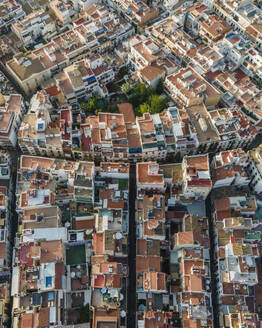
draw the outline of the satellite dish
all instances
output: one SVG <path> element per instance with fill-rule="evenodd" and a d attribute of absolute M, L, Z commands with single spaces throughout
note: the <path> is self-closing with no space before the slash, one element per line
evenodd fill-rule
<path fill-rule="evenodd" d="M 115 239 L 119 240 L 122 239 L 122 233 L 118 232 L 115 234 Z"/>

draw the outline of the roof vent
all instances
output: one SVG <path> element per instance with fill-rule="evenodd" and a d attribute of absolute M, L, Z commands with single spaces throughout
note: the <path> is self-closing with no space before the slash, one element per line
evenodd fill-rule
<path fill-rule="evenodd" d="M 205 132 L 207 131 L 207 124 L 204 118 L 201 117 L 199 120 L 199 124 L 201 128 L 202 131 Z"/>

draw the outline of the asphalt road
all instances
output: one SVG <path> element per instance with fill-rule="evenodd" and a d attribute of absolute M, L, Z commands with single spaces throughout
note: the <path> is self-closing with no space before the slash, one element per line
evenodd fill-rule
<path fill-rule="evenodd" d="M 135 211 L 136 189 L 136 165 L 131 163 L 130 168 L 129 191 L 129 236 L 128 241 L 129 245 L 128 250 L 128 258 L 129 274 L 127 300 L 128 304 L 127 309 L 127 327 L 132 328 L 136 327 L 136 234 Z"/>

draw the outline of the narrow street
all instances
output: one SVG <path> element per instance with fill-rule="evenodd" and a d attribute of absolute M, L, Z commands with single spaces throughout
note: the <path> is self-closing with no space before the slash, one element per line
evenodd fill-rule
<path fill-rule="evenodd" d="M 209 226 L 210 248 L 210 260 L 211 280 L 212 302 L 214 328 L 218 328 L 219 326 L 219 307 L 217 295 L 216 273 L 216 262 L 215 247 L 215 243 L 216 237 L 215 232 L 212 215 L 212 197 L 211 193 L 210 193 L 206 200 L 206 215 L 208 219 Z"/>
<path fill-rule="evenodd" d="M 10 191 L 11 196 L 9 200 L 9 204 L 10 216 L 11 221 L 9 235 L 11 247 L 11 266 L 10 271 L 12 277 L 12 269 L 13 253 L 13 249 L 15 245 L 15 237 L 18 230 L 18 216 L 16 210 L 16 186 L 17 178 L 18 160 L 20 156 L 20 152 L 19 152 L 18 148 L 14 149 L 16 150 L 10 151 L 12 168 L 11 169 Z M 9 317 L 11 318 L 12 316 L 13 298 L 11 298 L 11 300 L 9 308 Z M 11 320 L 7 325 L 7 327 L 11 327 Z M 12 283 L 12 279 L 10 276 L 10 284 Z"/>
<path fill-rule="evenodd" d="M 136 165 L 131 163 L 130 168 L 129 191 L 129 250 L 128 257 L 129 275 L 127 299 L 128 304 L 127 309 L 128 309 L 127 318 L 127 327 L 132 328 L 136 327 L 136 235 L 135 212 L 136 188 Z"/>
<path fill-rule="evenodd" d="M 11 216 L 12 220 L 11 229 L 10 236 L 11 234 L 11 243 L 13 248 L 14 246 L 15 240 L 15 236 L 18 229 L 18 221 L 16 209 L 16 186 L 17 176 L 18 162 L 20 155 L 18 148 L 10 152 L 12 160 L 12 170 L 11 175 L 12 173 L 10 188 L 11 186 L 12 199 L 11 197 L 10 204 Z"/>

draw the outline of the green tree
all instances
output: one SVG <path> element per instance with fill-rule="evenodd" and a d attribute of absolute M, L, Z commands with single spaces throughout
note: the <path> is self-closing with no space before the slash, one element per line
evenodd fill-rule
<path fill-rule="evenodd" d="M 28 52 L 28 50 L 23 44 L 21 48 L 22 52 L 24 52 L 24 53 Z"/>
<path fill-rule="evenodd" d="M 107 111 L 111 113 L 119 113 L 119 110 L 117 105 L 115 104 L 109 104 L 107 108 Z"/>
<path fill-rule="evenodd" d="M 168 104 L 168 100 L 167 99 L 163 99 L 161 96 L 154 94 L 149 98 L 149 103 L 150 113 L 153 114 L 161 112 L 163 109 L 167 108 Z"/>
<path fill-rule="evenodd" d="M 160 95 L 164 92 L 164 80 L 161 78 L 158 82 L 158 83 L 156 87 L 156 92 L 159 96 Z"/>
<path fill-rule="evenodd" d="M 106 99 L 103 100 L 103 105 L 101 110 L 99 111 L 106 112 L 115 113 L 119 113 L 119 110 L 117 105 L 116 104 L 112 104 Z"/>
<path fill-rule="evenodd" d="M 168 99 L 164 98 L 160 95 L 156 93 L 151 86 L 148 86 L 142 83 L 139 83 L 130 89 L 127 96 L 128 98 L 128 102 L 132 103 L 133 107 L 134 107 L 135 115 L 139 116 L 149 111 L 152 114 L 161 112 L 164 109 L 168 107 Z M 157 92 L 162 93 L 164 85 L 163 80 L 158 84 Z"/>
<path fill-rule="evenodd" d="M 80 104 L 80 108 L 84 111 L 88 111 L 88 103 L 84 102 Z"/>
<path fill-rule="evenodd" d="M 122 92 L 126 94 L 127 93 L 130 91 L 130 87 L 128 83 L 124 83 L 123 85 L 122 83 L 121 90 Z"/>
<path fill-rule="evenodd" d="M 149 111 L 149 107 L 147 103 L 144 103 L 139 106 L 139 111 L 141 115 L 142 115 L 147 112 Z"/>
<path fill-rule="evenodd" d="M 128 75 L 129 71 L 127 67 L 121 67 L 119 71 L 119 75 L 121 79 L 124 78 L 125 75 Z"/>
<path fill-rule="evenodd" d="M 142 83 L 138 83 L 133 87 L 129 93 L 131 93 L 129 100 L 132 104 L 135 107 L 139 107 L 139 105 L 144 103 L 148 101 L 149 97 L 153 94 L 153 90 L 151 86 L 146 86 L 146 85 Z"/>
<path fill-rule="evenodd" d="M 88 304 L 84 306 L 82 306 L 80 307 L 79 312 L 79 322 L 82 323 L 90 322 L 90 313 L 89 304 Z"/>
<path fill-rule="evenodd" d="M 95 97 L 91 97 L 88 101 L 88 107 L 90 112 L 94 112 L 97 107 L 97 99 Z"/>
<path fill-rule="evenodd" d="M 141 102 L 146 102 L 148 99 L 153 93 L 153 88 L 150 86 L 148 86 L 144 85 L 146 84 L 140 83 L 136 85 L 135 92 L 139 97 Z"/>
<path fill-rule="evenodd" d="M 96 109 L 95 111 L 95 115 L 96 115 L 100 114 L 98 113 L 101 112 L 101 109 Z"/>
<path fill-rule="evenodd" d="M 94 113 L 97 108 L 98 104 L 97 106 L 97 99 L 95 97 L 91 97 L 86 104 L 86 102 L 80 104 L 80 108 L 85 111 L 88 112 Z"/>

